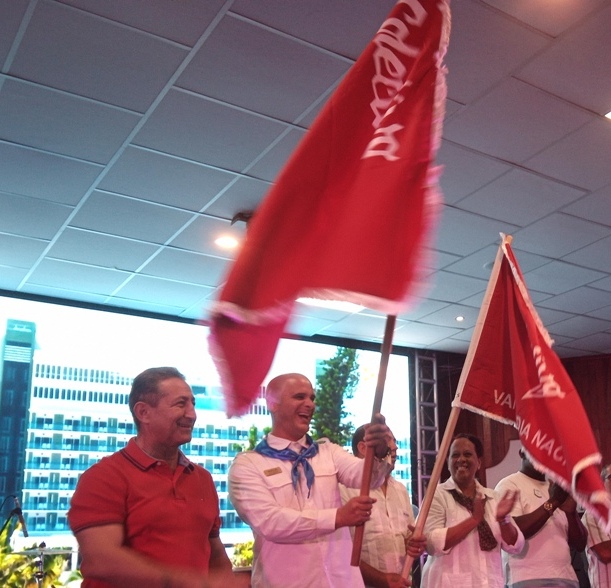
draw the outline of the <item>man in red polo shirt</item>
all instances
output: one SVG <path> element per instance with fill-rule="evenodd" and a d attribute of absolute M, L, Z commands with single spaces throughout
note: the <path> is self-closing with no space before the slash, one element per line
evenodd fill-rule
<path fill-rule="evenodd" d="M 222 585 L 227 588 L 237 585 L 232 573 L 232 567 L 219 536 L 220 523 L 218 498 L 211 475 L 201 466 L 191 463 L 178 448 L 190 441 L 196 417 L 194 396 L 183 375 L 174 368 L 150 368 L 135 378 L 130 394 L 129 404 L 137 429 L 137 436 L 131 439 L 125 448 L 101 460 L 82 474 L 72 499 L 68 519 L 77 540 L 82 558 L 83 588 L 107 588 L 113 586 L 145 586 L 149 588 L 208 588 Z"/>

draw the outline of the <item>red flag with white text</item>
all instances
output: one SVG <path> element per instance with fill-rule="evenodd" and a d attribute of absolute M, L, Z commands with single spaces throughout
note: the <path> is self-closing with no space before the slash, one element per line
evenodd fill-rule
<path fill-rule="evenodd" d="M 229 416 L 243 414 L 253 401 L 271 365 L 279 341 L 297 298 L 306 297 L 353 302 L 392 315 L 405 310 L 421 278 L 424 255 L 438 207 L 437 177 L 440 171 L 432 165 L 440 140 L 445 98 L 445 71 L 441 65 L 449 37 L 450 17 L 448 0 L 400 0 L 368 46 L 343 79 L 280 174 L 249 226 L 245 243 L 233 265 L 218 300 L 211 311 L 210 349 L 220 374 Z"/>
<path fill-rule="evenodd" d="M 552 342 L 533 305 L 510 244 L 511 239 L 504 236 L 499 257 L 493 270 L 488 290 L 489 295 L 484 302 L 474 337 L 471 343 L 453 406 L 465 408 L 516 427 L 523 447 L 536 468 L 570 492 L 577 501 L 609 525 L 611 504 L 599 474 L 602 459 L 579 395 L 557 355 L 551 348 Z"/>

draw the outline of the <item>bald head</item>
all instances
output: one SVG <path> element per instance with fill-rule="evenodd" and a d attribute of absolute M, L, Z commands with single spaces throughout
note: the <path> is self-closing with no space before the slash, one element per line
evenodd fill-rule
<path fill-rule="evenodd" d="M 266 401 L 271 413 L 272 406 L 280 401 L 283 393 L 288 386 L 292 386 L 298 384 L 304 384 L 312 386 L 308 378 L 301 374 L 297 373 L 286 373 L 275 377 L 267 384 L 266 391 Z"/>
<path fill-rule="evenodd" d="M 310 423 L 315 407 L 315 394 L 311 383 L 307 377 L 297 373 L 287 373 L 276 377 L 269 382 L 266 389 L 266 400 L 268 409 L 272 417 L 272 434 L 295 442 L 308 432 Z"/>

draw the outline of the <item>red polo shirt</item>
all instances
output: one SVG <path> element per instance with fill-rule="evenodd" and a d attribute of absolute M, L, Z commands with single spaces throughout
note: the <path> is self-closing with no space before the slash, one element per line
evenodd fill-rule
<path fill-rule="evenodd" d="M 177 469 L 173 473 L 166 463 L 147 456 L 132 439 L 125 448 L 101 460 L 82 474 L 72 499 L 67 519 L 74 534 L 86 528 L 111 524 L 122 524 L 125 529 L 125 544 L 136 551 L 171 566 L 188 568 L 207 573 L 210 555 L 209 538 L 218 537 L 220 526 L 218 498 L 210 472 L 191 462 L 181 453 Z M 82 588 L 102 588 L 110 585 L 87 578 L 86 564 L 81 570 L 85 579 Z"/>

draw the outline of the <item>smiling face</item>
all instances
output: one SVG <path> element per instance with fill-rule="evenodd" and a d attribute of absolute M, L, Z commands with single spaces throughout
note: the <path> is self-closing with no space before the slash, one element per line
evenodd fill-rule
<path fill-rule="evenodd" d="M 147 446 L 156 448 L 157 455 L 162 448 L 169 449 L 175 449 L 191 440 L 194 424 L 196 420 L 195 405 L 195 399 L 189 385 L 183 380 L 179 378 L 170 378 L 162 381 L 158 384 L 159 400 L 156 406 L 143 401 L 138 402 L 135 407 L 141 424 L 139 433 L 147 442 Z"/>
<path fill-rule="evenodd" d="M 269 383 L 267 393 L 268 407 L 272 415 L 272 434 L 295 442 L 308 432 L 315 407 L 315 395 L 312 385 L 306 377 L 299 374 L 287 374 L 276 378 Z"/>
<path fill-rule="evenodd" d="M 477 455 L 475 446 L 468 438 L 457 438 L 452 442 L 448 457 L 448 467 L 452 478 L 458 487 L 463 491 L 474 488 L 475 480 L 475 476 L 481 465 L 481 460 Z"/>

